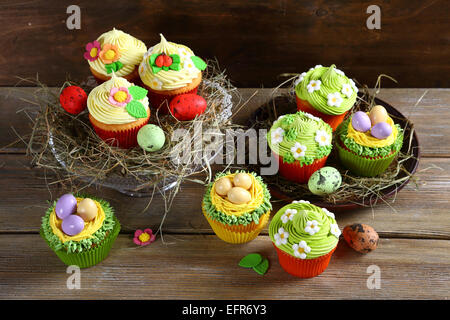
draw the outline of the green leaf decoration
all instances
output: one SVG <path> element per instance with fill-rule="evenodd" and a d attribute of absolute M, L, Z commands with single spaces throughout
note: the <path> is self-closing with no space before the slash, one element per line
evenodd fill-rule
<path fill-rule="evenodd" d="M 173 63 L 169 68 L 172 70 L 179 71 L 181 69 L 180 64 L 181 63 Z"/>
<path fill-rule="evenodd" d="M 149 59 L 150 65 L 154 65 L 155 63 L 156 58 L 161 54 L 156 53 L 154 54 L 152 54 Z"/>
<path fill-rule="evenodd" d="M 207 65 L 206 62 L 199 57 L 195 56 L 191 56 L 191 59 L 197 69 L 202 70 L 206 69 Z"/>
<path fill-rule="evenodd" d="M 128 88 L 129 92 L 133 98 L 133 99 L 137 100 L 141 100 L 145 98 L 148 92 L 147 90 L 141 87 L 137 86 L 132 86 Z"/>
<path fill-rule="evenodd" d="M 260 263 L 256 266 L 253 267 L 253 270 L 259 274 L 262 275 L 264 275 L 267 271 L 269 267 L 269 262 L 267 258 L 264 258 L 261 263 Z"/>
<path fill-rule="evenodd" d="M 146 118 L 147 116 L 147 112 L 144 106 L 141 102 L 134 100 L 132 100 L 126 105 L 126 109 L 129 114 L 135 118 Z"/>
<path fill-rule="evenodd" d="M 119 61 L 117 61 L 110 64 L 105 64 L 105 68 L 108 74 L 112 73 L 113 71 L 116 72 L 122 68 L 123 66 L 123 64 Z"/>
<path fill-rule="evenodd" d="M 116 71 L 120 70 L 123 66 L 123 63 L 119 62 L 121 61 L 117 61 L 114 63 L 116 66 L 116 70 L 114 71 Z"/>
<path fill-rule="evenodd" d="M 169 69 L 169 67 L 165 66 L 164 66 L 161 68 L 165 71 L 168 71 Z"/>
<path fill-rule="evenodd" d="M 262 260 L 262 256 L 260 254 L 256 253 L 253 253 L 249 254 L 240 260 L 242 261 L 239 262 L 239 266 L 247 268 L 250 268 L 255 267 L 260 264 Z"/>
<path fill-rule="evenodd" d="M 181 60 L 178 54 L 170 54 L 172 55 L 168 55 L 172 58 L 172 62 L 175 63 L 180 63 L 181 61 Z"/>
<path fill-rule="evenodd" d="M 162 67 L 153 66 L 153 64 L 151 67 L 154 74 L 156 74 L 163 69 L 162 68 Z"/>

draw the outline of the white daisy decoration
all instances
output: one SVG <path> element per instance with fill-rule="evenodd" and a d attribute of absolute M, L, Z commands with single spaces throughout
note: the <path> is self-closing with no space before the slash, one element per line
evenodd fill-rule
<path fill-rule="evenodd" d="M 295 256 L 301 259 L 306 259 L 307 255 L 307 253 L 311 253 L 311 249 L 303 239 L 299 244 L 293 244 L 292 247 Z"/>
<path fill-rule="evenodd" d="M 280 127 L 278 127 L 278 128 L 272 131 L 271 134 L 271 140 L 273 144 L 278 144 L 282 142 L 283 140 L 284 134 L 284 130 Z"/>
<path fill-rule="evenodd" d="M 323 66 L 319 64 L 320 65 L 317 65 L 313 68 L 315 69 L 323 67 Z"/>
<path fill-rule="evenodd" d="M 306 117 L 312 120 L 318 121 L 322 120 L 321 119 L 317 117 L 312 115 L 309 113 L 306 112 L 304 113 Z"/>
<path fill-rule="evenodd" d="M 183 63 L 183 69 L 187 71 L 189 72 L 187 73 L 198 73 L 199 71 L 195 66 L 191 58 L 190 57 L 186 57 Z"/>
<path fill-rule="evenodd" d="M 330 231 L 335 237 L 339 238 L 339 237 L 341 234 L 341 232 L 337 224 L 331 224 L 330 227 Z"/>
<path fill-rule="evenodd" d="M 335 217 L 334 213 L 331 212 L 325 208 L 322 208 L 322 211 L 329 217 L 335 219 Z"/>
<path fill-rule="evenodd" d="M 334 92 L 336 93 L 332 93 L 328 94 L 327 98 L 328 98 L 327 104 L 330 106 L 334 106 L 339 107 L 343 101 L 343 99 L 340 94 L 339 92 Z"/>
<path fill-rule="evenodd" d="M 153 78 L 150 82 L 150 87 L 153 89 L 157 90 L 161 90 L 162 88 L 163 83 L 159 80 L 157 78 Z"/>
<path fill-rule="evenodd" d="M 278 121 L 284 118 L 285 116 L 286 115 L 282 115 L 278 117 L 277 120 Z"/>
<path fill-rule="evenodd" d="M 345 76 L 345 74 L 342 70 L 335 68 L 334 71 L 338 74 L 342 76 Z"/>
<path fill-rule="evenodd" d="M 289 220 L 292 221 L 295 215 L 296 213 L 297 215 L 297 210 L 295 209 L 287 209 L 283 215 L 282 214 L 281 219 L 284 224 L 288 222 Z"/>
<path fill-rule="evenodd" d="M 315 141 L 320 145 L 318 146 L 327 146 L 331 144 L 331 136 L 324 130 L 317 130 L 316 133 L 315 137 Z"/>
<path fill-rule="evenodd" d="M 288 232 L 283 229 L 285 228 L 280 227 L 278 231 L 279 232 L 274 235 L 275 243 L 278 247 L 279 246 L 283 244 L 286 244 L 287 242 L 288 236 L 289 238 L 289 234 Z"/>
<path fill-rule="evenodd" d="M 296 78 L 294 82 L 294 86 L 296 86 L 301 82 L 302 82 L 305 76 L 306 76 L 306 72 L 301 73 L 297 78 Z"/>
<path fill-rule="evenodd" d="M 292 152 L 295 159 L 297 159 L 300 157 L 304 157 L 306 152 L 307 148 L 306 146 L 299 144 L 301 143 L 296 142 L 294 146 L 291 148 L 291 152 Z"/>
<path fill-rule="evenodd" d="M 190 58 L 191 54 L 184 48 L 180 47 L 179 49 L 178 47 L 178 54 L 180 57 L 180 59 L 186 59 Z"/>
<path fill-rule="evenodd" d="M 315 220 L 311 220 L 313 221 L 307 221 L 306 226 L 304 230 L 311 235 L 313 235 L 319 231 L 320 230 L 319 223 Z"/>
<path fill-rule="evenodd" d="M 148 50 L 144 55 L 143 58 L 146 59 L 152 54 L 154 47 L 154 46 L 149 49 Z"/>
<path fill-rule="evenodd" d="M 351 79 L 349 79 L 351 87 L 352 87 L 354 92 L 358 93 L 358 88 L 356 86 L 355 82 Z"/>
<path fill-rule="evenodd" d="M 320 90 L 321 85 L 321 81 L 319 80 L 311 80 L 309 84 L 307 85 L 307 89 L 309 93 L 311 93 L 317 90 Z"/>
<path fill-rule="evenodd" d="M 341 92 L 343 94 L 349 98 L 353 94 L 353 90 L 351 85 L 349 84 L 343 84 Z"/>
<path fill-rule="evenodd" d="M 301 203 L 306 204 L 310 204 L 310 202 L 305 200 L 295 200 L 291 202 L 294 204 L 303 204 Z"/>

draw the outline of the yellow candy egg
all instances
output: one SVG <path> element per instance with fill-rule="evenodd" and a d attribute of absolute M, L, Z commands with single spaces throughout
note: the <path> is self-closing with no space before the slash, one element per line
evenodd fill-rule
<path fill-rule="evenodd" d="M 248 174 L 244 173 L 239 173 L 235 175 L 233 179 L 233 183 L 235 187 L 240 187 L 247 190 L 251 187 L 252 183 L 252 179 L 251 178 Z"/>
<path fill-rule="evenodd" d="M 218 179 L 215 184 L 215 192 L 220 195 L 223 196 L 227 195 L 228 193 L 232 188 L 233 187 L 230 179 L 226 177 L 225 177 Z"/>
<path fill-rule="evenodd" d="M 388 116 L 386 109 L 383 106 L 379 105 L 375 105 L 371 110 L 369 114 L 369 117 L 371 121 L 371 125 L 373 126 L 378 123 L 383 122 L 387 122 Z"/>
<path fill-rule="evenodd" d="M 93 220 L 97 216 L 98 210 L 96 203 L 91 199 L 87 198 L 86 198 L 81 201 L 80 202 L 77 207 L 77 213 L 85 222 Z"/>
<path fill-rule="evenodd" d="M 234 187 L 228 192 L 227 196 L 229 201 L 235 204 L 243 204 L 247 203 L 252 200 L 251 199 L 251 195 L 246 189 L 239 187 Z"/>

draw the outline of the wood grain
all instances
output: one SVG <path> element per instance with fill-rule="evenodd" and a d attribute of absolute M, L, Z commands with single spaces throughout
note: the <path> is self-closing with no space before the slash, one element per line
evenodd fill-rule
<path fill-rule="evenodd" d="M 444 0 L 403 0 L 378 2 L 381 8 L 381 30 L 370 30 L 366 28 L 367 8 L 370 3 L 353 0 L 325 1 L 316 0 L 224 1 L 176 1 L 176 5 L 163 0 L 122 2 L 113 0 L 95 1 L 82 0 L 77 2 L 81 9 L 81 30 L 68 30 L 66 26 L 66 10 L 72 1 L 50 1 L 36 0 L 23 2 L 2 2 L 0 13 L 2 25 L 0 44 L 3 50 L 0 56 L 0 85 L 15 85 L 18 77 L 33 77 L 38 73 L 41 80 L 50 85 L 59 85 L 67 77 L 80 81 L 90 73 L 82 56 L 85 44 L 92 41 L 102 33 L 117 27 L 143 40 L 149 47 L 157 43 L 159 33 L 164 33 L 167 39 L 190 46 L 196 54 L 206 58 L 217 58 L 238 87 L 274 87 L 281 81 L 280 75 L 286 73 L 300 73 L 319 63 L 325 65 L 335 64 L 360 82 L 373 85 L 379 73 L 386 73 L 397 79 L 402 87 L 450 87 L 449 77 L 442 76 L 450 72 L 450 49 L 448 45 L 450 22 L 448 18 L 449 2 Z M 396 86 L 392 82 L 385 86 Z"/>

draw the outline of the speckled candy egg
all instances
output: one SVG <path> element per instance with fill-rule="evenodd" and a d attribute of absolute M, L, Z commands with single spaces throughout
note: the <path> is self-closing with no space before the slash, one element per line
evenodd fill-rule
<path fill-rule="evenodd" d="M 376 138 L 382 140 L 380 139 L 385 139 L 389 137 L 390 136 L 392 132 L 392 128 L 388 123 L 384 122 L 380 122 L 376 124 L 371 128 L 371 135 Z"/>
<path fill-rule="evenodd" d="M 312 174 L 308 182 L 308 187 L 310 191 L 314 194 L 319 195 L 323 195 L 332 193 L 336 191 L 340 186 L 342 181 L 342 177 L 338 170 L 333 167 L 324 167 L 318 170 Z"/>
<path fill-rule="evenodd" d="M 248 173 L 237 173 L 233 178 L 233 183 L 235 187 L 240 187 L 247 190 L 251 187 L 252 183 L 252 180 Z"/>
<path fill-rule="evenodd" d="M 247 203 L 252 200 L 251 199 L 251 195 L 247 190 L 240 187 L 234 187 L 228 192 L 227 196 L 230 202 L 231 202 L 235 204 L 243 204 Z"/>
<path fill-rule="evenodd" d="M 363 253 L 367 253 L 372 251 L 376 249 L 379 241 L 379 237 L 377 233 L 371 226 L 363 224 L 354 224 L 345 227 L 343 231 L 343 235 L 345 240 L 351 248 L 358 252 Z"/>
<path fill-rule="evenodd" d="M 369 113 L 369 117 L 371 121 L 372 126 L 376 125 L 378 123 L 382 122 L 386 122 L 388 118 L 388 115 L 386 110 L 383 106 L 379 105 L 377 105 L 373 107 Z"/>
<path fill-rule="evenodd" d="M 202 97 L 198 95 L 193 93 L 187 94 L 182 94 L 175 97 L 171 100 L 170 105 L 170 110 L 175 118 L 181 121 L 193 120 L 196 116 L 202 114 L 206 110 L 207 104 L 206 100 Z"/>
<path fill-rule="evenodd" d="M 71 194 L 66 194 L 62 196 L 58 199 L 58 200 L 55 207 L 55 212 L 57 216 L 59 219 L 63 219 L 72 214 L 76 212 L 77 208 L 77 201 L 75 197 Z"/>
<path fill-rule="evenodd" d="M 77 208 L 77 213 L 83 220 L 87 222 L 93 220 L 97 216 L 98 212 L 98 208 L 96 204 L 92 199 L 86 198 L 82 200 L 81 200 Z"/>
<path fill-rule="evenodd" d="M 355 130 L 360 132 L 364 132 L 368 131 L 371 127 L 371 121 L 369 117 L 365 112 L 359 111 L 353 115 L 351 120 L 352 126 Z"/>
<path fill-rule="evenodd" d="M 233 186 L 230 179 L 226 177 L 222 177 L 215 182 L 215 192 L 220 195 L 223 196 L 227 195 L 229 191 L 233 188 Z"/>
<path fill-rule="evenodd" d="M 147 124 L 140 129 L 137 135 L 137 141 L 140 147 L 145 150 L 151 152 L 160 150 L 164 146 L 165 140 L 165 136 L 163 130 L 159 127 L 155 125 L 151 124 Z"/>
<path fill-rule="evenodd" d="M 71 114 L 76 115 L 82 112 L 87 106 L 87 95 L 85 91 L 81 88 L 77 86 L 67 86 L 61 93 L 59 99 L 60 103 L 64 110 Z"/>

